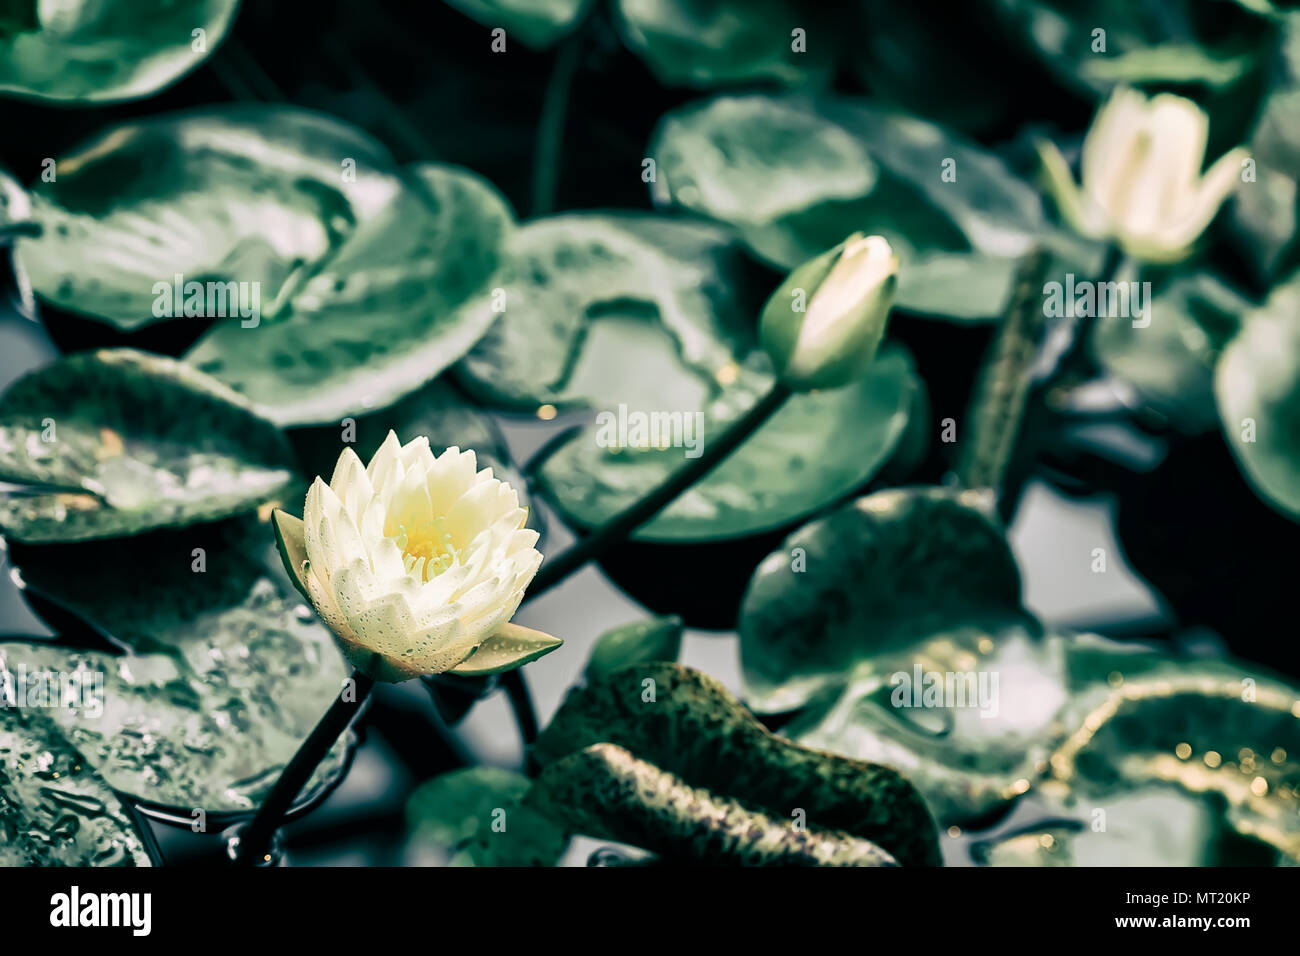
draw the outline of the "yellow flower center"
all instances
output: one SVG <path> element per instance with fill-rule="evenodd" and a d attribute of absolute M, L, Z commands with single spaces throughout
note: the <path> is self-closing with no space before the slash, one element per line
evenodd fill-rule
<path fill-rule="evenodd" d="M 408 574 L 413 573 L 426 582 L 451 567 L 458 557 L 458 551 L 453 542 L 451 534 L 446 530 L 444 518 L 438 517 L 431 521 L 414 527 L 399 524 L 397 533 L 393 539 L 402 552 L 405 568 Z"/>

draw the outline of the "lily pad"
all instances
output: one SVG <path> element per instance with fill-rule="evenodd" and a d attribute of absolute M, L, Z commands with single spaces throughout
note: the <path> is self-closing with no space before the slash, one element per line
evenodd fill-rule
<path fill-rule="evenodd" d="M 875 844 L 904 865 L 933 865 L 940 861 L 934 823 L 916 790 L 891 768 L 804 748 L 770 732 L 712 677 L 677 664 L 658 662 L 624 667 L 571 693 L 533 747 L 535 756 L 546 766 L 601 742 L 615 745 L 686 784 L 779 820 L 805 820 L 809 826 L 842 831 Z M 626 766 L 610 768 L 625 795 L 630 777 L 641 777 L 643 768 Z M 679 782 L 659 777 L 664 789 L 675 790 Z M 590 766 L 585 769 L 599 780 L 601 772 Z M 649 811 L 667 824 L 672 819 Z"/>
<path fill-rule="evenodd" d="M 449 4 L 487 27 L 504 29 L 508 38 L 518 37 L 525 45 L 535 49 L 546 48 L 571 31 L 586 16 L 593 0 L 448 0 Z"/>
<path fill-rule="evenodd" d="M 318 271 L 360 226 L 405 194 L 386 150 L 362 132 L 330 118 L 295 108 L 257 105 L 168 114 L 115 126 L 56 161 L 56 179 L 32 186 L 32 216 L 44 227 L 41 236 L 17 242 L 16 257 L 40 298 L 60 308 L 129 331 L 160 320 L 229 317 L 239 323 L 269 318 L 304 279 Z M 186 314 L 183 284 L 177 309 L 176 275 L 184 282 L 204 283 L 203 294 Z"/>
<path fill-rule="evenodd" d="M 410 839 L 408 849 L 417 864 L 429 853 L 448 854 L 452 865 L 485 866 L 555 866 L 569 841 L 562 827 L 522 802 L 532 783 L 519 773 L 492 767 L 475 767 L 445 773 L 421 785 L 406 803 Z"/>
<path fill-rule="evenodd" d="M 572 214 L 536 220 L 517 230 L 507 243 L 505 264 L 489 289 L 465 304 L 459 312 L 472 325 L 490 324 L 489 330 L 456 369 L 473 396 L 497 405 L 531 411 L 541 405 L 611 407 L 622 401 L 639 408 L 695 408 L 724 379 L 739 377 L 734 356 L 748 354 L 754 342 L 752 317 L 735 304 L 735 259 L 727 233 L 715 227 L 640 214 Z"/>
<path fill-rule="evenodd" d="M 601 680 L 615 671 L 633 664 L 643 664 L 659 661 L 676 661 L 680 653 L 683 634 L 683 621 L 677 616 L 666 616 L 639 621 L 610 630 L 601 635 L 592 649 L 586 669 L 586 675 L 588 680 Z"/>
<path fill-rule="evenodd" d="M 1206 272 L 1176 279 L 1148 304 L 1149 324 L 1138 325 L 1129 317 L 1101 317 L 1094 326 L 1091 341 L 1093 353 L 1110 373 L 1134 386 L 1143 400 L 1186 432 L 1197 433 L 1212 429 L 1217 421 L 1213 392 L 1214 365 L 1220 350 L 1236 331 L 1242 314 L 1250 305 L 1237 293 Z"/>
<path fill-rule="evenodd" d="M 72 672 L 80 669 L 103 676 L 103 712 L 98 716 L 62 707 L 41 712 L 40 719 L 59 727 L 114 789 L 189 824 L 194 810 L 203 810 L 209 822 L 250 812 L 261 802 L 291 757 L 340 692 L 347 672 L 331 636 L 286 580 L 271 542 L 271 528 L 251 518 L 194 529 L 149 534 L 122 541 L 15 547 L 11 556 L 28 593 L 65 611 L 87 631 L 64 630 L 64 642 L 55 646 L 13 643 L 0 644 L 5 670 Z M 342 739 L 322 762 L 301 796 L 301 804 L 313 803 L 341 778 L 348 760 L 348 742 Z M 124 654 L 68 649 L 66 644 L 88 634 L 124 648 Z"/>
<path fill-rule="evenodd" d="M 145 827 L 55 726 L 29 716 L 28 707 L 0 706 L 0 866 L 152 866 L 156 861 L 156 849 Z M 4 693 L 17 695 L 18 687 L 6 685 Z"/>
<path fill-rule="evenodd" d="M 782 819 L 747 807 L 737 800 L 696 787 L 613 744 L 596 744 L 547 767 L 526 797 L 528 804 L 584 833 L 642 847 L 672 860 L 698 865 L 785 866 L 894 866 L 897 862 L 876 844 L 844 832 L 808 828 L 796 819 Z"/>
<path fill-rule="evenodd" d="M 1214 389 L 1225 438 L 1246 478 L 1263 500 L 1293 519 L 1300 520 L 1300 403 L 1300 272 L 1296 277 L 1274 291 L 1264 306 L 1245 317 L 1240 331 L 1227 344 L 1216 367 Z"/>
<path fill-rule="evenodd" d="M 389 405 L 428 382 L 467 353 L 490 326 L 492 315 L 457 311 L 457 307 L 484 284 L 497 268 L 499 248 L 514 221 L 508 206 L 492 186 L 468 171 L 452 166 L 420 164 L 402 173 L 403 188 L 374 219 L 361 223 L 353 235 L 301 285 L 282 314 L 252 330 L 232 321 L 216 325 L 187 354 L 185 359 L 244 393 L 272 420 L 284 425 L 322 423 Z"/>
<path fill-rule="evenodd" d="M 750 94 L 718 97 L 671 112 L 657 131 L 650 150 L 657 163 L 656 202 L 676 204 L 733 226 L 758 258 L 789 270 L 858 231 L 886 236 L 902 261 L 897 302 L 899 308 L 946 317 L 987 319 L 999 315 L 1010 291 L 1014 259 L 1048 234 L 1039 195 L 1015 176 L 1001 159 L 938 125 L 852 99 L 811 99 Z"/>
<path fill-rule="evenodd" d="M 284 436 L 225 386 L 181 362 L 126 349 L 72 355 L 23 377 L 0 398 L 0 478 L 24 486 L 0 493 L 0 526 L 11 539 L 28 542 L 74 541 L 128 535 L 149 529 L 207 522 L 248 511 L 286 491 L 293 479 L 294 456 Z"/>
<path fill-rule="evenodd" d="M 798 529 L 757 568 L 743 602 L 739 626 L 742 673 L 747 701 L 762 713 L 803 707 L 819 691 L 844 686 L 855 663 L 909 647 L 927 637 L 959 629 L 979 629 L 992 634 L 1005 627 L 1034 627 L 1020 605 L 1020 579 L 1014 558 L 997 524 L 982 510 L 980 496 L 972 492 L 953 494 L 935 488 L 891 489 L 864 497 Z"/>
<path fill-rule="evenodd" d="M 794 396 L 720 465 L 634 534 L 636 540 L 662 542 L 742 537 L 785 526 L 863 486 L 896 449 L 904 433 L 920 387 L 909 356 L 900 348 L 891 348 L 877 359 L 866 376 L 843 388 Z M 599 527 L 689 463 L 687 448 L 625 447 L 602 440 L 605 424 L 599 421 L 548 457 L 537 473 L 543 492 L 569 523 L 585 528 Z M 714 418 L 716 403 L 704 415 L 697 441 L 722 431 L 730 418 L 762 397 L 746 379 L 729 388 L 727 419 Z"/>
<path fill-rule="evenodd" d="M 834 30 L 809 30 L 810 22 L 817 19 L 815 11 L 790 0 L 713 0 L 703 3 L 686 0 L 618 0 L 615 6 L 621 31 L 629 48 L 643 59 L 663 84 L 703 87 L 761 81 L 795 85 L 825 74 L 833 51 L 828 48 L 828 38 L 834 43 Z M 797 29 L 803 34 L 803 50 L 798 48 Z"/>
<path fill-rule="evenodd" d="M 233 21 L 239 0 L 105 0 L 101 2 L 51 3 L 22 2 L 6 5 L 0 17 L 0 93 L 70 103 L 104 103 L 148 97 L 197 67 L 221 44 Z"/>
<path fill-rule="evenodd" d="M 42 300 L 127 331 L 159 320 L 217 321 L 192 348 L 186 359 L 245 394 L 269 418 L 281 424 L 320 423 L 382 407 L 423 385 L 464 354 L 487 327 L 456 316 L 455 308 L 491 275 L 513 215 L 493 187 L 463 169 L 429 163 L 399 171 L 383 147 L 344 123 L 295 108 L 258 105 L 168 115 L 115 127 L 58 164 L 58 178 L 33 189 L 33 215 L 44 233 L 17 243 L 17 260 Z"/>

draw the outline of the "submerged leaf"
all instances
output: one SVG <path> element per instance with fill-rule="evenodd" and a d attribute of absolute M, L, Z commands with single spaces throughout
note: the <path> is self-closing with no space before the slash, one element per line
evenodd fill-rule
<path fill-rule="evenodd" d="M 56 726 L 29 716 L 36 709 L 23 702 L 12 701 L 8 706 L 0 706 L 0 866 L 28 866 L 152 866 L 154 854 L 152 836 L 138 826 L 129 809 Z M 7 681 L 0 685 L 0 695 L 18 695 L 20 685 Z"/>
<path fill-rule="evenodd" d="M 195 807 L 214 817 L 253 811 L 343 686 L 346 669 L 330 635 L 281 575 L 266 525 L 250 520 L 179 532 L 158 533 L 122 541 L 15 548 L 12 556 L 29 594 L 58 606 L 73 619 L 56 622 L 69 640 L 78 637 L 77 624 L 129 650 L 126 654 L 71 650 L 64 645 L 0 644 L 3 671 L 73 672 L 80 669 L 102 676 L 104 690 L 102 715 L 59 707 L 40 712 L 37 719 L 59 727 L 113 787 L 146 805 L 166 807 L 187 821 Z M 303 804 L 316 800 L 339 779 L 347 763 L 349 743 L 341 739 L 319 767 L 300 797 Z M 74 568 L 94 569 L 94 574 L 70 574 Z"/>

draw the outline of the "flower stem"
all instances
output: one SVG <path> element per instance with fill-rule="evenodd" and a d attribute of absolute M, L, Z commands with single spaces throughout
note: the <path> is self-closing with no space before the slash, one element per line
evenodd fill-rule
<path fill-rule="evenodd" d="M 532 215 L 537 216 L 549 214 L 554 206 L 568 102 L 573 79 L 577 71 L 583 29 L 580 25 L 559 46 L 544 97 L 535 146 L 532 185 Z"/>
<path fill-rule="evenodd" d="M 527 770 L 531 776 L 536 769 L 535 760 L 529 749 L 537 739 L 539 728 L 535 707 L 521 668 L 516 668 L 502 674 L 501 685 L 505 690 L 518 727 Z"/>
<path fill-rule="evenodd" d="M 996 487 L 998 516 L 1008 525 L 1013 519 L 1018 502 L 1042 447 L 1044 432 L 1054 416 L 1049 395 L 1063 380 L 1083 372 L 1089 361 L 1089 342 L 1094 322 L 1094 316 L 1071 317 L 1058 334 L 1049 334 L 1037 354 L 1032 368 L 1024 369 L 1029 383 L 1024 396 L 1024 408 Z M 1111 282 L 1127 262 L 1116 245 L 1110 245 L 1099 273 L 1098 283 Z"/>
<path fill-rule="evenodd" d="M 640 526 L 650 521 L 681 494 L 703 478 L 776 412 L 791 396 L 790 390 L 779 381 L 744 414 L 731 423 L 716 440 L 710 441 L 701 455 L 673 473 L 663 482 L 622 512 L 552 560 L 545 561 L 524 596 L 524 601 L 533 600 L 560 583 L 588 562 L 601 556 L 612 546 L 622 541 Z"/>
<path fill-rule="evenodd" d="M 353 695 L 342 691 L 290 761 L 248 825 L 241 831 L 235 864 L 247 866 L 254 865 L 264 858 L 283 817 L 337 739 L 347 728 L 373 689 L 375 680 L 356 670 L 352 675 Z"/>

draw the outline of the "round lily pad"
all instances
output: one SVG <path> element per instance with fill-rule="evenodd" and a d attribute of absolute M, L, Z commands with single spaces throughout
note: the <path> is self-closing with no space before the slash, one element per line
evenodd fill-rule
<path fill-rule="evenodd" d="M 996 522 L 981 508 L 981 498 L 972 491 L 958 494 L 928 487 L 885 490 L 856 500 L 800 528 L 757 567 L 744 599 L 739 626 L 742 671 L 748 704 L 761 711 L 789 710 L 804 705 L 822 689 L 844 685 L 857 662 L 905 648 L 924 638 L 960 628 L 979 628 L 992 634 L 1006 626 L 1027 626 L 1032 623 L 1020 606 L 1020 579 L 1014 558 Z"/>
<path fill-rule="evenodd" d="M 909 356 L 900 348 L 886 350 L 862 379 L 842 388 L 795 396 L 719 466 L 633 535 L 637 540 L 659 542 L 735 538 L 783 527 L 861 487 L 894 451 L 905 430 L 919 388 Z M 624 447 L 604 440 L 607 427 L 599 422 L 552 454 L 538 471 L 542 491 L 568 521 L 582 528 L 598 528 L 688 463 L 689 447 Z M 727 425 L 704 412 L 694 422 L 701 448 Z M 732 387 L 732 393 L 749 392 L 750 404 L 759 397 L 745 381 Z"/>

